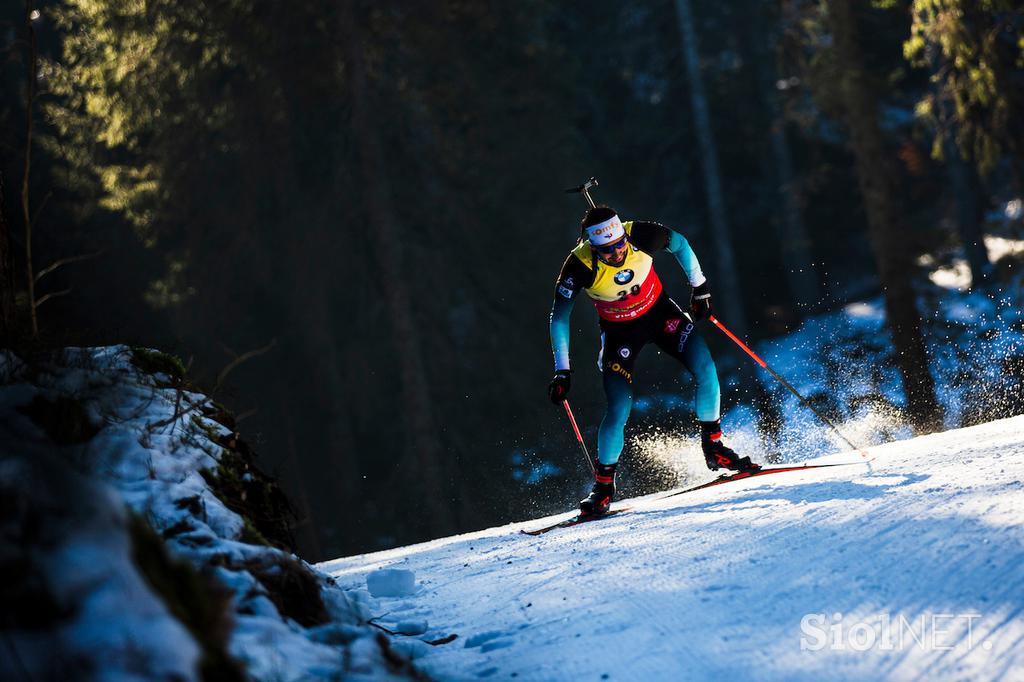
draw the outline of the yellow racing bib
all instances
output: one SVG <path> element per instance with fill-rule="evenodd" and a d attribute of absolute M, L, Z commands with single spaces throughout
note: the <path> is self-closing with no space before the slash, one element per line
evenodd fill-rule
<path fill-rule="evenodd" d="M 583 289 L 593 301 L 600 317 L 610 321 L 623 321 L 633 319 L 650 309 L 662 291 L 662 285 L 653 267 L 653 258 L 629 242 L 627 256 L 620 266 L 612 266 L 595 257 L 588 241 L 584 240 L 571 252 L 590 269 L 596 268 L 594 280 L 590 287 Z M 622 223 L 627 235 L 631 234 L 633 222 Z"/>

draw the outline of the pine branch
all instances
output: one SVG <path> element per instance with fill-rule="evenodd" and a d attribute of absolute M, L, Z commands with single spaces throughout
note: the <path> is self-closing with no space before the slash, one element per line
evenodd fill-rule
<path fill-rule="evenodd" d="M 38 282 L 46 275 L 65 265 L 91 259 L 102 255 L 106 249 L 89 254 L 84 254 L 60 259 L 56 261 L 36 274 L 35 281 Z"/>
<path fill-rule="evenodd" d="M 37 299 L 34 303 L 34 309 L 38 309 L 42 304 L 51 299 L 66 295 L 72 292 L 72 288 L 68 288 L 60 291 L 49 293 Z"/>
<path fill-rule="evenodd" d="M 270 343 L 261 348 L 252 350 L 238 356 L 221 371 L 218 376 L 212 393 L 216 394 L 222 386 L 229 373 L 241 364 L 255 357 L 264 354 L 276 346 L 276 337 Z"/>

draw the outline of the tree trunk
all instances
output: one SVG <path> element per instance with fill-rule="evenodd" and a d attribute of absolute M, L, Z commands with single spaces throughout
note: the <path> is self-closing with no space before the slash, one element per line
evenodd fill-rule
<path fill-rule="evenodd" d="M 945 149 L 951 189 L 953 194 L 957 227 L 964 254 L 969 265 L 971 274 L 971 287 L 978 287 L 994 270 L 989 260 L 981 227 L 984 211 L 981 199 L 980 182 L 975 164 L 963 158 L 955 142 L 949 139 L 945 144 Z"/>
<path fill-rule="evenodd" d="M 0 346 L 9 347 L 13 344 L 17 331 L 17 326 L 14 293 L 15 281 L 13 253 L 11 249 L 10 228 L 6 218 L 5 187 L 3 176 L 0 172 Z"/>
<path fill-rule="evenodd" d="M 861 192 L 867 213 L 869 238 L 885 298 L 887 318 L 893 337 L 897 364 L 901 374 L 910 417 L 919 431 L 925 432 L 940 428 L 943 416 L 937 403 L 911 277 L 914 270 L 913 253 L 908 247 L 898 220 L 894 194 L 893 169 L 884 148 L 883 137 L 878 118 L 877 100 L 868 82 L 858 41 L 856 21 L 852 0 L 830 0 L 827 7 L 828 22 L 834 39 L 842 101 Z"/>
<path fill-rule="evenodd" d="M 981 284 L 983 279 L 991 275 L 993 270 L 985 245 L 981 228 L 984 217 L 981 183 L 974 160 L 965 158 L 955 140 L 956 117 L 948 97 L 943 95 L 942 89 L 936 82 L 933 86 L 938 104 L 940 119 L 947 122 L 952 129 L 945 132 L 937 130 L 937 135 L 944 136 L 943 148 L 954 207 L 954 217 L 964 254 L 970 268 L 971 288 Z M 934 81 L 942 69 L 940 51 L 937 45 L 931 44 L 925 48 L 930 71 Z"/>
<path fill-rule="evenodd" d="M 407 286 L 402 265 L 402 240 L 397 217 L 391 207 L 392 193 L 389 184 L 384 151 L 373 116 L 371 99 L 373 95 L 368 81 L 364 39 L 367 33 L 364 22 L 356 23 L 356 9 L 347 2 L 340 27 L 347 52 L 351 93 L 352 129 L 364 192 L 362 196 L 369 220 L 365 235 L 376 255 L 381 290 L 393 327 L 393 339 L 398 353 L 397 362 L 401 379 L 401 400 L 395 402 L 395 413 L 402 420 L 405 445 L 403 457 L 396 464 L 397 472 L 421 502 L 429 531 L 434 534 L 445 534 L 455 530 L 452 499 L 443 477 L 449 473 L 445 453 L 439 445 L 440 434 L 433 415 L 431 394 L 419 338 L 425 331 L 418 329 L 413 317 L 415 308 Z"/>
<path fill-rule="evenodd" d="M 821 292 L 812 252 L 811 242 L 802 219 L 800 187 L 793 173 L 792 163 L 785 131 L 785 121 L 779 114 L 777 104 L 774 108 L 771 136 L 771 142 L 778 182 L 778 189 L 783 209 L 783 218 L 780 231 L 780 248 L 786 278 L 792 299 L 800 309 L 800 313 L 805 316 L 815 312 L 821 305 Z"/>
<path fill-rule="evenodd" d="M 775 61 L 775 31 L 764 29 L 779 19 L 768 15 L 760 3 L 754 3 L 747 11 L 764 23 L 760 26 L 755 26 L 748 34 L 759 90 L 771 116 L 770 142 L 778 194 L 782 209 L 779 237 L 780 254 L 791 298 L 799 308 L 801 315 L 806 316 L 816 311 L 821 305 L 821 291 L 812 251 L 812 243 L 802 219 L 801 189 L 793 170 L 785 119 L 775 83 L 780 74 L 771 66 Z"/>
<path fill-rule="evenodd" d="M 293 489 L 298 498 L 298 519 L 295 530 L 297 535 L 296 540 L 303 550 L 302 554 L 307 561 L 321 561 L 331 557 L 325 557 L 318 530 L 321 526 L 314 517 L 313 509 L 310 503 L 304 473 L 309 470 L 299 460 L 296 444 L 296 426 L 293 414 L 294 406 L 300 404 L 293 399 L 281 408 L 284 417 L 283 424 L 287 440 L 286 470 L 290 472 L 294 478 Z M 296 396 L 300 401 L 303 396 Z"/>
<path fill-rule="evenodd" d="M 682 49 L 688 76 L 695 127 L 697 131 L 701 161 L 705 179 L 705 187 L 712 230 L 712 240 L 718 261 L 718 270 L 713 286 L 715 297 L 726 311 L 731 329 L 743 338 L 747 335 L 748 327 L 742 301 L 741 291 L 729 227 L 724 206 L 717 152 L 710 117 L 709 108 L 701 74 L 697 40 L 690 0 L 675 0 L 682 42 Z"/>
<path fill-rule="evenodd" d="M 31 0 L 25 2 L 25 24 L 28 37 L 28 50 L 26 84 L 26 124 L 21 203 L 25 233 L 26 278 L 32 337 L 38 338 L 38 324 L 35 291 L 35 275 L 33 267 L 32 242 L 33 224 L 30 208 L 30 181 L 31 161 L 37 64 L 37 41 L 33 23 L 33 4 Z"/>

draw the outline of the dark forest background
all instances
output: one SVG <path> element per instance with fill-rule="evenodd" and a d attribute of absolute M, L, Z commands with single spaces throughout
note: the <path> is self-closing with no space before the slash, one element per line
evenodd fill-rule
<path fill-rule="evenodd" d="M 587 474 L 562 414 L 545 397 L 552 364 L 546 326 L 554 277 L 577 236 L 584 203 L 561 190 L 596 175 L 596 197 L 629 218 L 657 219 L 688 236 L 709 277 L 720 319 L 752 340 L 784 333 L 809 315 L 883 292 L 913 424 L 922 433 L 942 423 L 926 361 L 914 292 L 930 286 L 916 264 L 919 255 L 967 257 L 976 287 L 999 287 L 1000 269 L 987 260 L 981 237 L 987 215 L 1020 195 L 1024 152 L 1024 8 L 1008 0 L 777 1 L 505 2 L 72 0 L 4 4 L 0 21 L 1 326 L 6 345 L 19 349 L 122 343 L 160 348 L 182 356 L 196 382 L 234 410 L 267 469 L 277 472 L 303 518 L 296 531 L 304 556 L 314 560 L 479 528 L 570 505 Z M 580 304 L 573 319 L 574 407 L 592 432 L 603 409 L 596 358 L 596 314 Z M 539 499 L 514 471 L 523 457 L 556 462 L 567 471 L 557 501 Z M 709 334 L 722 373 L 740 378 L 726 387 L 725 405 L 759 397 L 742 378 L 745 361 Z M 675 369 L 641 372 L 637 390 L 689 391 Z M 659 269 L 671 292 L 688 296 L 682 274 L 670 261 Z M 690 430 L 689 410 L 662 415 L 671 429 Z"/>

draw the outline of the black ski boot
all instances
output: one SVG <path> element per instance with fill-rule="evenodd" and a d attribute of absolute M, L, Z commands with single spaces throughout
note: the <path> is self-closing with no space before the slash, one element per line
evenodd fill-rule
<path fill-rule="evenodd" d="M 716 420 L 715 422 L 701 422 L 701 443 L 707 466 L 710 470 L 715 471 L 723 468 L 741 473 L 756 471 L 760 470 L 761 465 L 751 462 L 749 457 L 740 457 L 731 449 L 722 444 L 721 437 L 720 421 Z"/>
<path fill-rule="evenodd" d="M 580 501 L 580 507 L 581 515 L 588 516 L 605 514 L 608 510 L 615 493 L 614 477 L 617 464 L 604 465 L 596 462 L 595 482 L 591 492 L 588 497 Z"/>

